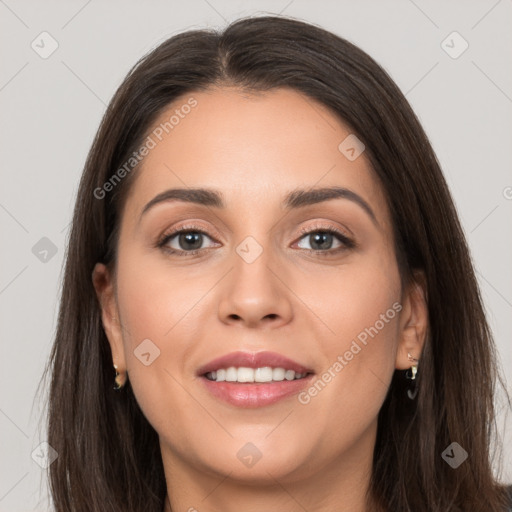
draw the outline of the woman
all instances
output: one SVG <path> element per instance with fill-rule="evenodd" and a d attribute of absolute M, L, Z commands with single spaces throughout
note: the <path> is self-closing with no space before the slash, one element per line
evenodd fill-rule
<path fill-rule="evenodd" d="M 427 137 L 402 93 L 379 65 L 351 43 L 320 28 L 293 19 L 268 16 L 237 21 L 221 32 L 192 30 L 166 40 L 132 69 L 110 103 L 91 149 L 80 184 L 69 243 L 57 333 L 48 369 L 52 374 L 49 403 L 48 443 L 60 454 L 50 468 L 51 491 L 57 512 L 218 510 L 399 511 L 507 511 L 506 489 L 493 478 L 490 445 L 494 424 L 493 397 L 497 375 L 495 350 L 463 233 L 448 188 Z"/>

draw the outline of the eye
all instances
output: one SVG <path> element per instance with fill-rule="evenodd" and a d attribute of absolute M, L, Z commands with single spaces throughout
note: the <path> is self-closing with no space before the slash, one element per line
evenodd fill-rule
<path fill-rule="evenodd" d="M 191 226 L 184 226 L 169 233 L 165 233 L 157 244 L 157 246 L 169 253 L 173 254 L 188 255 L 194 255 L 204 249 L 203 244 L 205 240 L 205 237 L 212 240 L 207 234 L 207 233 L 197 226 L 189 225 Z"/>
<path fill-rule="evenodd" d="M 346 249 L 355 247 L 355 242 L 342 233 L 342 232 L 333 226 L 315 226 L 313 227 L 301 229 L 301 233 L 305 235 L 301 239 L 298 246 L 303 249 L 310 250 L 317 254 L 330 254 L 337 253 Z M 309 242 L 310 247 L 304 247 L 304 242 Z M 337 242 L 338 246 L 333 248 L 333 244 Z"/>

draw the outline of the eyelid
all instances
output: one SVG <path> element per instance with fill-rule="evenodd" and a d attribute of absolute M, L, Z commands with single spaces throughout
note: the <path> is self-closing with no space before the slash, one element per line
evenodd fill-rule
<path fill-rule="evenodd" d="M 301 235 L 308 234 L 319 231 L 332 231 L 348 239 L 354 238 L 349 229 L 347 233 L 342 229 L 335 225 L 331 222 L 327 221 L 314 221 L 313 225 L 304 226 L 300 228 L 299 232 Z"/>

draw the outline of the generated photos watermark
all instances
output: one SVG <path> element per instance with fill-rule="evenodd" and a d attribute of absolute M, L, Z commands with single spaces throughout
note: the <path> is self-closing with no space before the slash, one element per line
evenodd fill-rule
<path fill-rule="evenodd" d="M 336 361 L 307 389 L 298 394 L 298 402 L 306 406 L 311 400 L 311 398 L 317 396 L 349 363 L 362 349 L 369 341 L 368 337 L 373 339 L 396 315 L 396 314 L 402 310 L 402 305 L 396 301 L 386 312 L 381 314 L 378 320 L 371 326 L 366 328 L 362 331 L 353 339 L 349 349 L 342 354 L 338 355 Z"/>
<path fill-rule="evenodd" d="M 121 181 L 128 174 L 148 155 L 151 150 L 155 148 L 160 141 L 175 128 L 198 103 L 194 97 L 190 97 L 186 103 L 175 109 L 173 113 L 168 120 L 157 126 L 145 140 L 138 150 L 134 152 L 116 172 L 100 187 L 95 188 L 93 192 L 95 198 L 100 199 L 104 199 L 107 193 L 112 191 Z"/>

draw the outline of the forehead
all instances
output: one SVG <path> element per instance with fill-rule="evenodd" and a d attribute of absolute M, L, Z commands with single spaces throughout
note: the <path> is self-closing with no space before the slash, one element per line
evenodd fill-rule
<path fill-rule="evenodd" d="M 351 135 L 350 129 L 325 106 L 291 89 L 275 89 L 264 93 L 250 94 L 234 88 L 224 88 L 189 93 L 176 100 L 163 111 L 148 132 L 153 146 L 135 171 L 137 175 L 129 194 L 126 208 L 134 214 L 141 211 L 147 202 L 166 189 L 178 187 L 204 187 L 221 191 L 228 206 L 238 208 L 261 207 L 281 203 L 283 196 L 295 188 L 338 186 L 346 187 L 363 196 L 382 217 L 386 208 L 383 193 L 364 154 L 351 162 L 339 148 L 340 144 Z"/>

